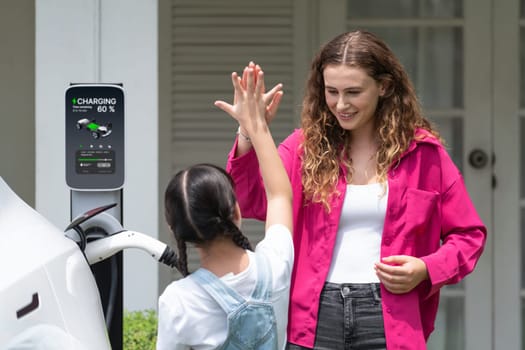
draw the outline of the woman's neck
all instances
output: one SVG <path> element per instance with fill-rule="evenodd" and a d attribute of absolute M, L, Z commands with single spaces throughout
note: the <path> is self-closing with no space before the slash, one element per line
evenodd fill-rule
<path fill-rule="evenodd" d="M 373 134 L 373 133 L 360 133 L 357 135 L 352 135 L 349 153 L 349 157 L 351 162 L 351 166 L 350 170 L 352 174 L 351 181 L 350 183 L 358 185 L 363 185 L 377 182 L 377 176 L 376 169 L 377 165 L 376 160 L 376 156 L 378 149 L 377 142 Z"/>
<path fill-rule="evenodd" d="M 351 131 L 351 148 L 354 148 L 360 151 L 364 149 L 375 148 L 377 147 L 377 138 L 375 129 L 371 126 L 370 128 Z"/>

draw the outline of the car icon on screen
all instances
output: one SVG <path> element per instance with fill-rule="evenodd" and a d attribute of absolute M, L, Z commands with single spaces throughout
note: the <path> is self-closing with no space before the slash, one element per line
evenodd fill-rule
<path fill-rule="evenodd" d="M 82 118 L 77 121 L 76 126 L 77 130 L 80 130 L 84 129 L 90 132 L 92 137 L 95 139 L 98 139 L 102 137 L 106 137 L 110 135 L 112 131 L 112 123 L 99 124 L 93 119 Z"/>

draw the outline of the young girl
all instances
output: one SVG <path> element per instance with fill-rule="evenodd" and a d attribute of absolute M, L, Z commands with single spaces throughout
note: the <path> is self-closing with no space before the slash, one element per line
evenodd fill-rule
<path fill-rule="evenodd" d="M 434 327 L 441 287 L 458 282 L 473 270 L 483 250 L 486 238 L 486 228 L 476 212 L 460 173 L 450 158 L 433 126 L 422 114 L 414 88 L 398 59 L 381 39 L 369 32 L 357 31 L 338 35 L 323 46 L 313 60 L 303 99 L 302 125 L 279 146 L 279 152 L 290 178 L 293 190 L 294 240 L 296 256 L 292 278 L 288 330 L 288 349 L 425 349 L 427 340 Z M 226 167 L 234 180 L 241 209 L 245 217 L 263 219 L 266 213 L 264 191 L 258 178 L 259 165 L 250 145 L 243 137 L 238 137 Z"/>
<path fill-rule="evenodd" d="M 245 140 L 253 145 L 260 165 L 267 198 L 266 234 L 253 253 L 247 239 L 241 232 L 241 215 L 230 176 L 222 169 L 210 164 L 196 165 L 177 173 L 168 185 L 165 195 L 166 218 L 175 237 L 179 250 L 179 267 L 185 278 L 171 283 L 159 298 L 159 315 L 157 349 L 274 349 L 285 348 L 290 278 L 294 256 L 291 236 L 292 220 L 292 206 L 291 187 L 265 119 L 268 102 L 276 109 L 281 98 L 282 92 L 279 85 L 264 95 L 264 80 L 262 71 L 246 67 L 242 79 L 232 72 L 232 79 L 235 92 L 234 105 L 218 100 L 215 105 L 231 115 L 243 128 Z M 195 245 L 199 254 L 201 267 L 191 275 L 187 268 L 186 247 L 187 243 Z"/>

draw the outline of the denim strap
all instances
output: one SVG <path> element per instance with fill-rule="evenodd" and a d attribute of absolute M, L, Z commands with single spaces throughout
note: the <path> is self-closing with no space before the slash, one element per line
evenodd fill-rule
<path fill-rule="evenodd" d="M 224 311 L 228 314 L 243 304 L 246 300 L 236 291 L 230 287 L 214 274 L 205 268 L 199 268 L 189 276 L 206 291 L 220 306 Z M 251 297 L 256 300 L 268 300 L 271 296 L 271 285 L 272 275 L 266 260 L 261 254 L 256 254 L 257 264 L 257 282 Z"/>

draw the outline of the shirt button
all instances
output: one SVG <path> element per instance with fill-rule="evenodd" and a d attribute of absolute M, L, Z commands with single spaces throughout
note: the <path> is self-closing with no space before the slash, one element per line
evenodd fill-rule
<path fill-rule="evenodd" d="M 387 239 L 386 237 L 384 241 L 386 245 L 390 245 L 392 241 L 392 239 L 388 237 Z"/>
<path fill-rule="evenodd" d="M 392 312 L 391 308 L 387 308 L 386 312 L 387 310 L 387 313 L 391 314 L 390 313 Z"/>

